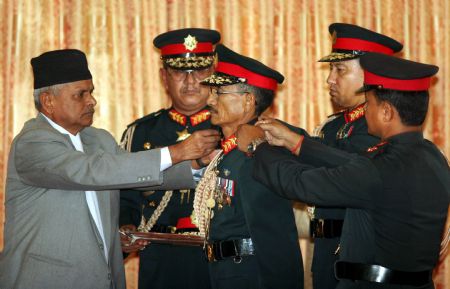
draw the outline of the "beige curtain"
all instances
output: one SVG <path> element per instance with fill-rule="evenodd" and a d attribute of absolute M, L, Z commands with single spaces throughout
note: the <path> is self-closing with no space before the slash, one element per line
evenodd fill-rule
<path fill-rule="evenodd" d="M 217 29 L 222 33 L 222 42 L 235 50 L 260 60 L 282 72 L 287 77 L 277 97 L 273 111 L 274 115 L 295 125 L 304 127 L 309 131 L 332 111 L 325 83 L 328 67 L 315 62 L 323 55 L 330 51 L 330 41 L 327 28 L 331 22 L 343 22 L 354 23 L 389 35 L 403 42 L 405 46 L 403 56 L 413 60 L 436 64 L 441 67 L 437 81 L 431 91 L 432 97 L 425 131 L 427 137 L 438 145 L 446 155 L 450 156 L 450 81 L 450 8 L 450 0 L 332 0 L 328 1 L 300 0 L 228 0 L 224 1 L 206 0 L 0 0 L 0 118 L 0 183 L 4 185 L 9 146 L 13 137 L 21 128 L 25 120 L 35 115 L 32 99 L 32 75 L 29 62 L 31 58 L 47 50 L 62 48 L 79 48 L 87 53 L 95 85 L 95 95 L 98 101 L 95 126 L 107 129 L 118 139 L 128 123 L 143 115 L 169 105 L 158 75 L 159 62 L 157 50 L 153 49 L 152 40 L 156 35 L 171 29 L 186 27 L 203 27 Z M 450 258 L 445 258 L 441 264 L 435 278 L 438 289 L 450 288 Z M 128 288 L 136 288 L 136 259 L 127 264 Z M 304 250 L 309 260 L 310 245 L 303 241 Z M 0 224 L 4 223 L 3 208 L 0 206 Z M 3 239 L 3 227 L 0 225 L 0 245 Z M 4 194 L 0 191 L 0 205 L 4 199 Z"/>

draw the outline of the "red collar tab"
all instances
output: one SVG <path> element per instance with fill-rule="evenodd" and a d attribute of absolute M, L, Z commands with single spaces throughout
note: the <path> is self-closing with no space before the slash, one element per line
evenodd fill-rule
<path fill-rule="evenodd" d="M 234 134 L 225 140 L 222 140 L 221 145 L 222 148 L 225 156 L 227 154 L 236 148 L 237 146 L 237 139 L 235 135 Z"/>
<path fill-rule="evenodd" d="M 373 152 L 378 150 L 378 149 L 388 143 L 386 142 L 388 141 L 383 141 L 381 142 L 376 145 L 372 147 L 369 147 L 367 150 L 367 152 Z"/>
<path fill-rule="evenodd" d="M 216 71 L 240 78 L 245 78 L 247 84 L 275 91 L 277 88 L 277 82 L 275 79 L 264 76 L 251 71 L 244 68 L 238 65 L 230 63 L 224 62 L 219 62 L 216 68 Z"/>
<path fill-rule="evenodd" d="M 195 126 L 209 119 L 210 119 L 210 115 L 211 115 L 209 110 L 204 109 L 194 114 L 189 117 L 191 126 Z M 176 109 L 172 108 L 169 112 L 169 117 L 174 121 L 178 123 L 183 126 L 186 126 L 187 122 L 187 117 L 184 115 L 178 112 Z"/>
<path fill-rule="evenodd" d="M 354 38 L 337 38 L 335 42 L 332 47 L 333 49 L 356 50 L 368 52 L 374 52 L 386 54 L 391 55 L 395 52 L 390 48 L 382 45 L 378 43 L 360 39 Z"/>
<path fill-rule="evenodd" d="M 180 113 L 174 109 L 171 109 L 168 114 L 171 119 L 176 122 L 183 126 L 186 126 L 186 116 Z"/>
<path fill-rule="evenodd" d="M 346 123 L 353 122 L 362 117 L 364 117 L 365 113 L 365 108 L 364 110 L 365 104 L 365 103 L 362 104 L 349 111 L 346 111 L 344 114 L 344 118 Z"/>
<path fill-rule="evenodd" d="M 195 126 L 209 119 L 210 119 L 211 115 L 210 111 L 205 109 L 204 109 L 190 116 L 190 121 L 192 126 Z"/>
<path fill-rule="evenodd" d="M 201 42 L 196 44 L 196 47 L 191 50 L 187 48 L 184 44 L 176 43 L 178 44 L 170 44 L 165 46 L 161 48 L 161 54 L 162 56 L 173 55 L 189 53 L 213 53 L 213 47 L 212 43 L 208 42 Z"/>
<path fill-rule="evenodd" d="M 403 91 L 423 91 L 428 90 L 431 84 L 431 77 L 428 77 L 416 79 L 411 79 L 407 80 L 390 78 L 377 75 L 370 72 L 364 69 L 364 84 L 367 85 L 381 86 L 381 88 L 385 89 L 389 89 Z"/>

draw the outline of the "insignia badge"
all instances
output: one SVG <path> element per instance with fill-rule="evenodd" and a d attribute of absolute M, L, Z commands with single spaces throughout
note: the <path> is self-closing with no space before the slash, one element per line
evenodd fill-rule
<path fill-rule="evenodd" d="M 145 142 L 147 143 L 144 143 L 143 147 L 145 150 L 149 150 L 151 147 L 151 143 L 149 142 Z"/>
<path fill-rule="evenodd" d="M 229 171 L 231 170 L 225 169 L 224 170 L 224 174 L 225 176 L 229 176 L 231 172 Z"/>
<path fill-rule="evenodd" d="M 176 140 L 177 142 L 182 141 L 186 139 L 190 136 L 190 133 L 186 130 L 188 129 L 184 129 L 184 130 L 180 132 L 176 132 L 178 136 L 177 140 Z"/>
<path fill-rule="evenodd" d="M 189 34 L 185 39 L 184 37 L 184 45 L 186 49 L 192 51 L 197 47 L 197 43 L 198 43 L 195 37 Z"/>

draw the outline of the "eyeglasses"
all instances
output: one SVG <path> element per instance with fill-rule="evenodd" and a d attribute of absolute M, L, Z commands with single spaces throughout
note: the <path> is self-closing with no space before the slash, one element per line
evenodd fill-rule
<path fill-rule="evenodd" d="M 211 95 L 215 97 L 217 97 L 224 94 L 240 94 L 249 93 L 251 92 L 245 91 L 218 91 L 217 89 L 213 88 L 211 88 L 210 91 Z"/>
<path fill-rule="evenodd" d="M 174 80 L 179 81 L 184 81 L 187 77 L 188 74 L 192 74 L 195 80 L 200 81 L 208 77 L 211 73 L 211 69 L 209 68 L 198 70 L 180 70 L 168 68 L 166 68 L 166 69 L 168 73 Z"/>

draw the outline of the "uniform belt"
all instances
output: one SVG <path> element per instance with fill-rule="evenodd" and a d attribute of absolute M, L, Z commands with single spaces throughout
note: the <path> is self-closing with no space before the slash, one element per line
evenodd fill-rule
<path fill-rule="evenodd" d="M 331 238 L 340 237 L 342 232 L 343 220 L 331 219 L 312 219 L 310 222 L 310 236 L 313 238 Z"/>
<path fill-rule="evenodd" d="M 245 239 L 233 240 L 224 241 L 220 241 L 207 244 L 205 248 L 205 252 L 208 262 L 213 262 L 223 260 L 227 258 L 233 258 L 236 264 L 242 262 L 242 256 L 255 255 L 255 252 L 252 240 L 249 238 Z"/>
<path fill-rule="evenodd" d="M 175 233 L 177 229 L 175 226 L 164 225 L 160 224 L 155 224 L 151 229 L 150 231 L 152 232 L 163 233 Z"/>
<path fill-rule="evenodd" d="M 337 279 L 341 279 L 360 280 L 379 283 L 413 286 L 422 286 L 432 282 L 431 275 L 431 271 L 410 272 L 394 270 L 378 265 L 345 262 L 343 261 L 337 261 L 335 264 L 335 274 Z"/>

